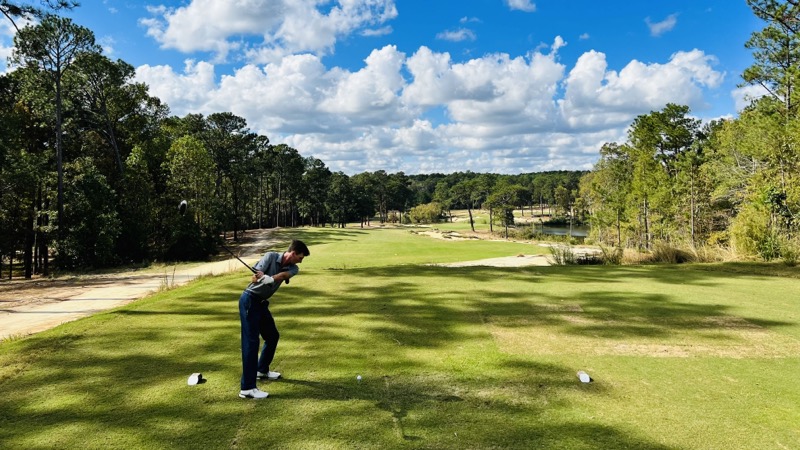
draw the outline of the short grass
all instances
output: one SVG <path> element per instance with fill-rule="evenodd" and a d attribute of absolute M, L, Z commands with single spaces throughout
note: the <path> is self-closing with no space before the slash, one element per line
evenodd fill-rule
<path fill-rule="evenodd" d="M 277 294 L 271 306 L 282 334 L 274 368 L 286 374 L 283 380 L 260 383 L 271 398 L 248 402 L 237 397 L 240 366 L 237 300 L 248 274 L 210 277 L 50 331 L 0 344 L 0 447 L 12 449 L 65 448 L 255 448 L 344 449 L 354 448 L 683 449 L 800 449 L 800 276 L 797 270 L 782 269 L 782 276 L 774 276 L 770 265 L 584 266 L 517 268 L 442 268 L 425 263 L 518 254 L 522 244 L 437 240 L 399 230 L 282 230 L 309 242 L 313 254 L 301 265 L 301 275 Z M 192 372 L 202 372 L 209 382 L 191 388 L 185 382 Z M 590 384 L 579 383 L 576 372 L 585 369 L 595 380 Z"/>

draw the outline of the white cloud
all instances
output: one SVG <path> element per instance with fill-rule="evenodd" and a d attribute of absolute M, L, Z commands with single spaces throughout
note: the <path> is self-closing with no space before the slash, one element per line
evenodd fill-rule
<path fill-rule="evenodd" d="M 506 0 L 508 7 L 512 10 L 520 10 L 526 12 L 534 12 L 536 8 L 535 4 L 530 0 Z"/>
<path fill-rule="evenodd" d="M 97 44 L 100 45 L 103 51 L 104 55 L 110 58 L 114 56 L 114 44 L 116 43 L 115 39 L 111 36 L 105 36 L 97 39 Z"/>
<path fill-rule="evenodd" d="M 652 36 L 657 37 L 674 28 L 677 23 L 677 14 L 671 14 L 666 18 L 662 21 L 658 22 L 652 22 L 649 16 L 645 20 L 645 21 L 649 28 Z"/>
<path fill-rule="evenodd" d="M 745 108 L 751 104 L 751 102 L 765 96 L 771 95 L 762 85 L 750 85 L 735 89 L 731 93 L 731 97 L 734 98 L 736 111 L 740 112 Z"/>
<path fill-rule="evenodd" d="M 555 40 L 554 38 L 554 43 L 552 44 L 551 49 L 552 52 L 556 52 L 561 48 L 567 45 L 567 42 L 563 40 L 564 39 L 560 36 L 556 36 Z"/>
<path fill-rule="evenodd" d="M 598 128 L 621 125 L 631 120 L 637 114 L 663 108 L 666 103 L 686 104 L 695 109 L 706 108 L 701 87 L 717 88 L 721 83 L 725 75 L 714 70 L 712 66 L 717 60 L 698 50 L 674 53 L 667 64 L 646 64 L 633 60 L 619 72 L 608 70 L 605 54 L 594 51 L 584 53 L 578 60 L 565 81 L 566 91 L 563 99 L 559 103 L 563 116 L 571 128 Z"/>
<path fill-rule="evenodd" d="M 327 90 L 325 99 L 321 101 L 319 107 L 320 111 L 332 114 L 341 115 L 357 121 L 373 117 L 380 120 L 376 123 L 383 123 L 387 119 L 399 119 L 403 116 L 401 112 L 403 108 L 399 101 L 398 95 L 406 83 L 400 73 L 406 56 L 398 52 L 394 46 L 388 46 L 380 50 L 374 50 L 365 61 L 366 66 L 358 72 L 353 73 L 338 71 L 332 87 Z"/>
<path fill-rule="evenodd" d="M 143 81 L 149 85 L 150 94 L 159 98 L 170 106 L 175 114 L 184 115 L 190 112 L 203 111 L 208 110 L 205 106 L 209 100 L 209 95 L 217 90 L 213 65 L 205 62 L 195 62 L 187 59 L 183 74 L 177 74 L 168 66 L 154 66 L 144 65 L 137 68 L 137 81 Z"/>
<path fill-rule="evenodd" d="M 361 31 L 360 35 L 368 37 L 377 36 L 382 36 L 391 34 L 393 31 L 393 27 L 389 26 L 379 28 L 375 29 L 368 29 Z"/>
<path fill-rule="evenodd" d="M 455 42 L 466 41 L 464 40 L 474 41 L 476 40 L 476 36 L 474 32 L 470 29 L 460 28 L 462 29 L 444 31 L 437 34 L 436 37 L 438 39 L 450 41 Z"/>
<path fill-rule="evenodd" d="M 331 52 L 338 38 L 365 27 L 380 25 L 398 16 L 393 0 L 339 0 L 324 12 L 317 8 L 321 2 L 314 0 L 229 0 L 225 2 L 214 0 L 193 0 L 187 5 L 176 8 L 158 7 L 148 7 L 148 11 L 155 17 L 140 20 L 140 24 L 147 28 L 147 34 L 159 42 L 162 48 L 175 49 L 184 53 L 211 52 L 215 54 L 217 62 L 225 60 L 231 51 L 243 50 L 252 62 L 267 63 L 289 54 L 307 52 L 323 55 Z M 249 43 L 241 39 L 258 38 L 262 40 Z"/>
<path fill-rule="evenodd" d="M 597 160 L 597 150 L 606 142 L 625 140 L 625 130 L 637 115 L 662 108 L 667 102 L 682 103 L 696 109 L 704 107 L 703 89 L 719 87 L 724 75 L 714 70 L 714 58 L 698 50 L 675 53 L 667 62 L 647 64 L 633 60 L 618 71 L 609 68 L 604 54 L 593 51 L 584 53 L 570 69 L 558 60 L 558 50 L 566 44 L 559 36 L 549 45 L 521 57 L 498 53 L 460 62 L 453 61 L 450 55 L 422 47 L 409 56 L 390 45 L 371 52 L 357 71 L 325 67 L 320 56 L 311 54 L 292 55 L 262 67 L 250 63 L 230 75 L 217 77 L 212 63 L 188 61 L 180 74 L 165 66 L 143 66 L 137 69 L 137 80 L 150 84 L 152 93 L 165 101 L 176 115 L 230 111 L 245 118 L 252 129 L 269 137 L 273 143 L 284 143 L 323 160 L 331 169 L 351 174 L 371 170 L 403 171 L 407 173 L 464 171 L 513 173 L 570 168 L 590 169 Z"/>
<path fill-rule="evenodd" d="M 581 40 L 586 40 L 590 38 L 590 37 L 589 33 L 584 33 L 579 36 L 580 41 Z"/>
<path fill-rule="evenodd" d="M 8 65 L 8 58 L 13 54 L 13 39 L 16 34 L 16 30 L 11 22 L 3 17 L 0 21 L 0 74 L 10 73 L 11 69 Z M 17 20 L 17 25 L 20 29 L 28 25 L 33 24 L 33 22 L 23 19 Z"/>

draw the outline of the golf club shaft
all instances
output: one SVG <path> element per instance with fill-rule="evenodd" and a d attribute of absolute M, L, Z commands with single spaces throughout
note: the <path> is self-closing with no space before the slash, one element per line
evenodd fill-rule
<path fill-rule="evenodd" d="M 220 245 L 244 265 L 253 273 L 257 273 L 257 270 L 246 263 L 238 256 L 231 251 L 228 247 L 223 244 Z"/>

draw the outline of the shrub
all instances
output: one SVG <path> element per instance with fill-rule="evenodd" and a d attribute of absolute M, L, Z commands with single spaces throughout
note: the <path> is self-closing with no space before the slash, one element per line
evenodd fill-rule
<path fill-rule="evenodd" d="M 781 240 L 777 233 L 772 232 L 764 235 L 757 242 L 757 252 L 766 262 L 781 257 L 781 249 L 782 245 Z"/>
<path fill-rule="evenodd" d="M 607 247 L 600 245 L 602 256 L 601 260 L 604 265 L 621 265 L 623 260 L 623 249 L 619 247 Z"/>
<path fill-rule="evenodd" d="M 796 266 L 800 257 L 800 244 L 797 239 L 785 239 L 781 247 L 781 255 L 783 259 L 784 264 L 790 267 Z"/>
<path fill-rule="evenodd" d="M 662 263 L 674 263 L 672 264 L 691 262 L 694 260 L 693 255 L 684 250 L 674 247 L 662 242 L 659 242 L 654 245 L 651 262 Z"/>
<path fill-rule="evenodd" d="M 409 218 L 412 223 L 420 224 L 427 224 L 439 222 L 442 216 L 442 209 L 440 204 L 435 202 L 419 205 L 412 208 L 409 212 Z"/>
<path fill-rule="evenodd" d="M 548 247 L 551 255 L 551 264 L 556 265 L 573 265 L 577 264 L 576 256 L 571 246 L 567 245 L 555 245 Z"/>
<path fill-rule="evenodd" d="M 694 262 L 698 262 L 702 263 L 713 262 L 731 261 L 737 259 L 729 248 L 719 245 L 701 245 L 699 246 L 693 247 L 689 250 L 692 254 Z"/>

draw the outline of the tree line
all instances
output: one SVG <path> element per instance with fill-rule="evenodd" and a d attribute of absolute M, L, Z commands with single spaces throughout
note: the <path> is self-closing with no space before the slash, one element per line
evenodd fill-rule
<path fill-rule="evenodd" d="M 304 156 L 286 144 L 271 144 L 268 138 L 250 130 L 245 119 L 228 112 L 171 116 L 167 105 L 149 94 L 147 85 L 133 81 L 135 69 L 124 61 L 105 58 L 90 31 L 65 18 L 36 9 L 23 10 L 19 3 L 4 1 L 0 7 L 7 17 L 14 14 L 39 15 L 39 23 L 19 29 L 10 60 L 15 69 L 0 77 L 0 273 L 4 262 L 11 277 L 13 264 L 22 265 L 24 277 L 50 272 L 51 254 L 59 268 L 93 268 L 152 261 L 204 259 L 215 252 L 220 239 L 230 232 L 236 240 L 243 229 L 285 226 L 342 226 L 353 221 L 366 225 L 375 217 L 381 222 L 406 221 L 411 207 L 437 199 L 447 207 L 475 207 L 490 199 L 498 176 L 468 174 L 407 176 L 403 173 L 367 172 L 352 176 L 332 171 L 318 158 Z M 551 180 L 536 189 L 540 197 L 552 200 L 555 182 Z M 455 194 L 449 188 L 463 189 L 468 179 L 481 186 L 478 192 Z M 178 214 L 180 200 L 188 200 L 188 214 Z M 572 176 L 571 189 L 576 194 L 578 176 Z M 51 7 L 75 6 L 59 1 Z"/>
<path fill-rule="evenodd" d="M 590 213 L 593 236 L 601 242 L 618 246 L 650 249 L 659 244 L 694 248 L 699 245 L 725 246 L 738 254 L 758 256 L 766 260 L 782 257 L 794 261 L 800 251 L 797 233 L 800 216 L 800 121 L 798 115 L 798 83 L 800 79 L 800 3 L 795 1 L 747 0 L 755 14 L 767 24 L 764 29 L 753 33 L 745 45 L 754 51 L 754 64 L 742 73 L 743 85 L 759 85 L 769 94 L 752 102 L 737 118 L 720 120 L 703 125 L 691 117 L 689 107 L 671 104 L 661 110 L 638 116 L 631 125 L 626 142 L 605 144 L 595 168 L 581 180 L 581 195 Z"/>
<path fill-rule="evenodd" d="M 230 232 L 235 240 L 246 229 L 285 226 L 344 226 L 349 223 L 429 221 L 447 217 L 453 209 L 467 210 L 471 222 L 476 208 L 490 211 L 490 226 L 499 225 L 506 236 L 514 225 L 514 211 L 544 214 L 545 204 L 564 220 L 591 222 L 593 238 L 600 243 L 648 250 L 661 243 L 692 247 L 705 244 L 735 247 L 739 252 L 769 259 L 796 252 L 800 200 L 797 103 L 799 6 L 793 1 L 748 0 L 756 15 L 767 22 L 767 28 L 754 34 L 745 46 L 754 49 L 755 64 L 743 73 L 744 83 L 762 85 L 769 95 L 756 101 L 736 118 L 701 124 L 686 106 L 672 104 L 634 119 L 625 142 L 604 144 L 594 170 L 505 175 L 466 173 L 410 175 L 377 171 L 351 175 L 332 171 L 320 160 L 251 131 L 244 119 L 228 112 L 178 117 L 143 84 L 134 82 L 134 68 L 121 60 L 105 58 L 89 30 L 51 12 L 75 6 L 74 2 L 46 1 L 37 9 L 28 3 L 0 0 L 0 10 L 6 18 L 39 17 L 38 23 L 18 30 L 10 60 L 15 69 L 0 76 L 0 266 L 21 262 L 25 278 L 50 272 L 51 255 L 59 268 L 101 267 L 158 260 L 204 259 L 215 252 L 218 241 Z M 178 203 L 185 198 L 190 206 L 187 215 L 178 214 Z"/>

